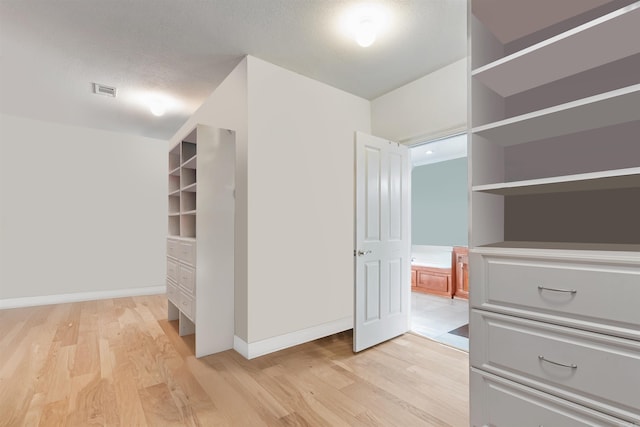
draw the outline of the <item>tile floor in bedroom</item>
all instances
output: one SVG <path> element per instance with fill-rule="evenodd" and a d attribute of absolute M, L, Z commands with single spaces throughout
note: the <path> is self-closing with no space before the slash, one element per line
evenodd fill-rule
<path fill-rule="evenodd" d="M 411 330 L 415 333 L 457 348 L 468 351 L 468 338 L 462 337 L 448 332 L 468 323 L 468 301 L 463 299 L 443 297 L 415 292 L 412 292 L 411 323 Z"/>

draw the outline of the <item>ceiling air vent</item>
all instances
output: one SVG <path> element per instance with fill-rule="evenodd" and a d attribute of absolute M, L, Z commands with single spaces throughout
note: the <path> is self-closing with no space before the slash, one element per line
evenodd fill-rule
<path fill-rule="evenodd" d="M 113 97 L 116 97 L 116 88 L 96 83 L 93 83 L 93 92 L 96 94 Z"/>

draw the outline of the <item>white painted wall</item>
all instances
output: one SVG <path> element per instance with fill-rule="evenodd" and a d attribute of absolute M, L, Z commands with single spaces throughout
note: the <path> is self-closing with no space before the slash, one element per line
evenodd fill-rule
<path fill-rule="evenodd" d="M 414 142 L 442 137 L 466 130 L 467 112 L 467 59 L 464 58 L 371 101 L 371 109 L 372 133 L 377 136 L 400 142 Z"/>
<path fill-rule="evenodd" d="M 107 292 L 139 288 L 165 286 L 165 237 L 167 229 L 166 141 L 0 115 L 0 306 L 4 300 L 75 293 Z"/>
<path fill-rule="evenodd" d="M 248 344 L 337 321 L 352 321 L 354 282 L 353 258 L 354 214 L 354 131 L 370 132 L 370 105 L 368 101 L 250 56 L 248 62 L 248 214 Z"/>

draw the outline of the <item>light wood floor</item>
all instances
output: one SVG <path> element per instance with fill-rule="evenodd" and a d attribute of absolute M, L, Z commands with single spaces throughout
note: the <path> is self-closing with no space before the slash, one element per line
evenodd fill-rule
<path fill-rule="evenodd" d="M 147 296 L 7 310 L 0 310 L 0 426 L 87 426 L 91 425 L 150 426 L 468 426 L 468 354 L 414 335 L 408 334 L 356 355 L 352 353 L 351 333 L 343 333 L 248 361 L 232 350 L 200 359 L 193 358 L 193 339 L 178 337 L 176 323 L 166 321 L 166 297 Z"/>

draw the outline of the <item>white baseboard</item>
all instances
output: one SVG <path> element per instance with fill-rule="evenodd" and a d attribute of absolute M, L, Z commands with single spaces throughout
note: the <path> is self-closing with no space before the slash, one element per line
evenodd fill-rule
<path fill-rule="evenodd" d="M 308 342 L 353 328 L 353 317 L 347 317 L 339 320 L 326 323 L 309 328 L 266 339 L 252 343 L 248 343 L 234 335 L 234 350 L 246 358 L 251 359 L 287 348 Z"/>
<path fill-rule="evenodd" d="M 0 299 L 0 309 L 6 309 L 45 305 L 57 304 L 114 298 L 161 294 L 166 292 L 166 285 L 156 286 L 113 290 L 89 292 L 84 292 L 43 296 L 28 297 L 4 299 Z"/>

